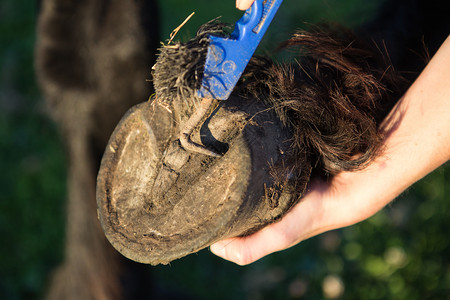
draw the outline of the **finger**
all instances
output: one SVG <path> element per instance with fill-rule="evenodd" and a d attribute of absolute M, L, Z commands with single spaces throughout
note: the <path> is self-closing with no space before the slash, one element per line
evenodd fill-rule
<path fill-rule="evenodd" d="M 245 265 L 253 262 L 271 253 L 286 249 L 308 238 L 333 228 L 324 225 L 322 213 L 323 211 L 321 200 L 323 192 L 321 186 L 317 186 L 312 190 L 280 220 L 247 237 L 233 238 L 221 241 L 211 246 L 211 251 L 215 254 L 225 259 L 236 263 L 240 265 Z"/>
<path fill-rule="evenodd" d="M 232 238 L 215 243 L 210 248 L 212 252 L 216 255 L 239 265 L 247 265 L 271 253 L 279 251 L 288 247 L 292 244 L 291 239 L 278 229 L 277 223 L 270 225 L 252 235 L 245 237 L 240 237 Z"/>
<path fill-rule="evenodd" d="M 236 0 L 236 7 L 241 10 L 245 10 L 249 8 L 253 4 L 254 0 Z"/>

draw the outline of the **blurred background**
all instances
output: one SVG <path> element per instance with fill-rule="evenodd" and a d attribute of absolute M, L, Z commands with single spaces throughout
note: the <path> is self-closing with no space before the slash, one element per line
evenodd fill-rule
<path fill-rule="evenodd" d="M 450 168 L 448 163 L 409 189 L 390 205 L 370 219 L 354 226 L 320 235 L 283 252 L 273 254 L 247 267 L 240 267 L 216 257 L 206 249 L 165 266 L 149 267 L 154 285 L 161 290 L 175 291 L 190 299 L 450 299 L 450 241 L 448 234 L 450 227 Z M 27 0 L 0 0 L 0 299 L 40 299 L 53 269 L 63 258 L 65 216 L 66 162 L 64 148 L 55 125 L 47 113 L 33 70 L 33 52 L 37 11 L 34 2 Z M 355 27 L 369 21 L 383 1 L 345 0 L 286 0 L 259 48 L 259 53 L 267 53 L 305 23 L 333 21 L 349 27 Z M 192 12 L 197 13 L 178 33 L 177 38 L 183 40 L 192 36 L 200 25 L 217 16 L 223 16 L 222 21 L 233 23 L 243 14 L 234 8 L 234 0 L 213 1 L 209 0 L 160 0 L 161 41 L 168 39 L 170 32 Z"/>

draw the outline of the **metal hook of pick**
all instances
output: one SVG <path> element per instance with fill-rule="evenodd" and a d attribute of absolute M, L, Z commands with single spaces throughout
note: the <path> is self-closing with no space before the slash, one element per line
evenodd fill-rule
<path fill-rule="evenodd" d="M 200 105 L 186 122 L 180 132 L 179 140 L 183 148 L 188 151 L 195 152 L 215 157 L 221 157 L 222 155 L 216 152 L 211 150 L 200 144 L 196 143 L 191 140 L 191 136 L 194 130 L 200 122 L 205 116 L 209 110 L 214 101 L 214 99 L 203 98 Z"/>

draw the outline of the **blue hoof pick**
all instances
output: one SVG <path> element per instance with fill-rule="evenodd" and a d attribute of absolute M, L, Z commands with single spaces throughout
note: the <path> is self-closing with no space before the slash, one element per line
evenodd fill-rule
<path fill-rule="evenodd" d="M 207 54 L 201 88 L 197 92 L 198 97 L 224 100 L 228 99 L 231 93 L 265 33 L 283 0 L 256 0 L 243 16 L 236 24 L 234 30 L 229 38 L 223 38 L 210 35 L 210 43 Z"/>
<path fill-rule="evenodd" d="M 180 133 L 179 140 L 185 150 L 200 153 L 211 156 L 218 157 L 222 155 L 202 145 L 193 142 L 190 137 L 197 124 L 204 116 L 208 111 L 215 99 L 224 100 L 228 99 L 231 93 L 256 49 L 283 0 L 256 0 L 243 16 L 236 24 L 234 30 L 229 38 L 223 38 L 211 35 L 209 36 L 210 40 L 206 58 L 201 88 L 197 92 L 197 96 L 203 98 L 199 107 L 184 125 Z"/>

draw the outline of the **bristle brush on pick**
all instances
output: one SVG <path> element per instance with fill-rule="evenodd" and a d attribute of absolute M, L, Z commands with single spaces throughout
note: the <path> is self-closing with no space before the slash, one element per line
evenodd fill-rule
<path fill-rule="evenodd" d="M 192 116 L 186 123 L 180 134 L 180 141 L 183 147 L 187 150 L 198 152 L 216 157 L 220 155 L 190 140 L 190 136 L 196 126 L 202 115 L 204 115 L 214 99 L 224 100 L 228 99 L 235 86 L 255 51 L 282 2 L 282 0 L 255 0 L 251 7 L 247 10 L 241 19 L 235 24 L 235 28 L 230 37 L 225 38 L 212 35 L 209 36 L 210 43 L 209 43 L 201 87 L 197 92 L 197 96 L 203 98 L 200 108 Z"/>

